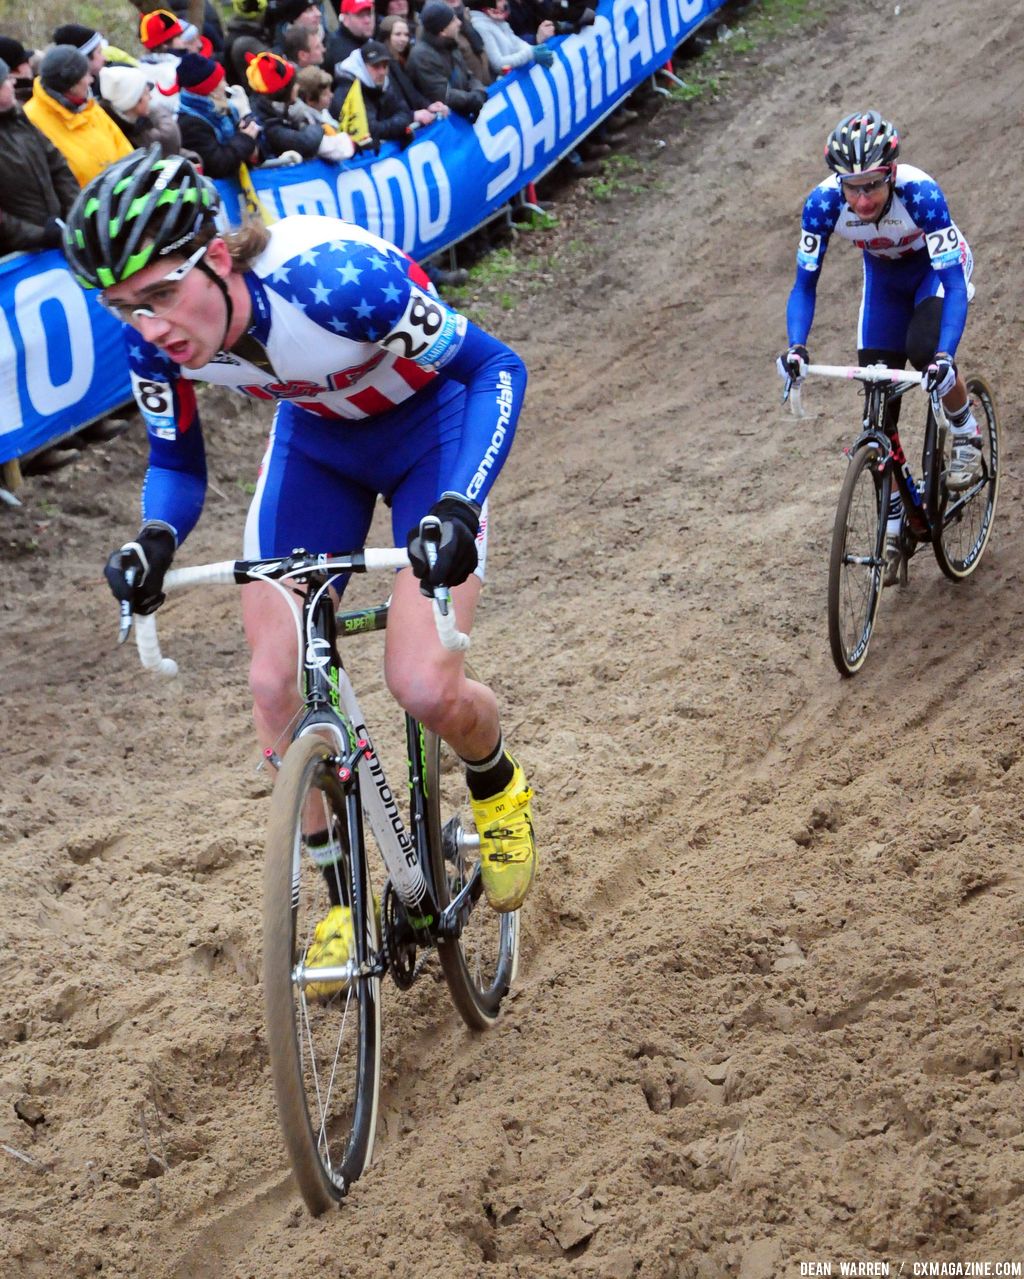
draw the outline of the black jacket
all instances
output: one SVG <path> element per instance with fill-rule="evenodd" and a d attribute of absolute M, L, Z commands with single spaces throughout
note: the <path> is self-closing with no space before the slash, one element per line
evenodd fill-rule
<path fill-rule="evenodd" d="M 289 117 L 287 108 L 264 95 L 255 93 L 249 96 L 252 113 L 262 127 L 261 149 L 265 157 L 276 157 L 291 149 L 306 159 L 314 158 L 325 135 L 323 125 L 319 123 L 299 123 Z"/>
<path fill-rule="evenodd" d="M 211 178 L 222 178 L 235 177 L 241 163 L 256 164 L 260 158 L 258 138 L 254 139 L 241 132 L 237 132 L 226 141 L 219 140 L 212 125 L 196 116 L 185 112 L 179 112 L 177 119 L 181 134 L 183 147 L 198 154 L 204 175 Z"/>
<path fill-rule="evenodd" d="M 427 96 L 429 102 L 440 101 L 448 105 L 452 111 L 473 121 L 487 100 L 487 92 L 482 83 L 470 73 L 453 39 L 434 35 L 425 31 L 419 37 L 408 58 L 407 70 L 416 87 Z"/>
<path fill-rule="evenodd" d="M 62 154 L 26 117 L 18 105 L 0 115 L 0 253 L 45 248 L 44 226 L 49 219 L 65 216 L 79 192 L 79 186 Z"/>
<path fill-rule="evenodd" d="M 367 40 L 354 37 L 347 28 L 340 24 L 336 30 L 332 32 L 327 42 L 323 65 L 326 70 L 331 74 L 337 88 L 338 66 L 355 51 L 362 48 Z"/>
<path fill-rule="evenodd" d="M 392 58 L 389 67 L 389 82 L 410 112 L 426 108 L 438 99 L 428 99 L 416 86 L 409 75 L 406 66 L 397 59 Z"/>
<path fill-rule="evenodd" d="M 359 80 L 370 133 L 375 144 L 386 140 L 408 141 L 410 136 L 407 131 L 413 119 L 412 113 L 393 84 L 390 76 L 383 88 L 371 87 Z M 340 114 L 345 98 L 356 78 L 346 72 L 335 79 L 337 87 L 330 105 L 331 114 L 336 120 Z"/>

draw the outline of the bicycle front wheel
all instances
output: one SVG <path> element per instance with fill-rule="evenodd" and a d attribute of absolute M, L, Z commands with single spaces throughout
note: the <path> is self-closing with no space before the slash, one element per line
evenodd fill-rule
<path fill-rule="evenodd" d="M 426 783 L 427 835 L 431 869 L 440 907 L 446 907 L 467 889 L 459 915 L 463 925 L 457 937 L 438 941 L 438 955 L 453 1002 L 467 1025 L 473 1030 L 485 1030 L 497 1020 L 501 1003 L 515 978 L 518 963 L 520 911 L 497 914 L 486 904 L 479 875 L 479 844 L 472 818 L 462 762 L 438 736 L 424 731 L 424 768 Z"/>
<path fill-rule="evenodd" d="M 291 1164 L 307 1207 L 314 1217 L 342 1198 L 351 1183 L 366 1169 L 372 1156 L 380 1080 L 380 976 L 371 974 L 380 952 L 379 932 L 363 848 L 357 795 L 347 795 L 338 777 L 331 749 L 321 737 L 309 736 L 294 741 L 285 756 L 273 793 L 265 860 L 263 980 L 269 1052 L 279 1116 Z M 310 983 L 304 967 L 317 924 L 338 904 L 351 910 L 352 928 L 349 961 L 330 959 L 350 970 L 341 981 Z"/>
<path fill-rule="evenodd" d="M 865 661 L 882 590 L 883 550 L 891 484 L 891 473 L 878 474 L 879 454 L 875 446 L 867 444 L 857 449 L 851 458 L 841 491 L 834 526 L 829 567 L 828 614 L 830 648 L 835 665 L 844 678 L 857 673 Z"/>
<path fill-rule="evenodd" d="M 991 391 L 984 379 L 978 376 L 968 376 L 965 382 L 981 435 L 982 461 L 980 478 L 964 493 L 947 493 L 940 478 L 949 463 L 950 438 L 947 433 L 944 455 L 936 460 L 936 508 L 933 519 L 940 532 L 932 541 L 937 562 L 945 575 L 955 581 L 963 580 L 972 574 L 979 564 L 991 534 L 999 491 L 999 437 L 997 417 Z"/>

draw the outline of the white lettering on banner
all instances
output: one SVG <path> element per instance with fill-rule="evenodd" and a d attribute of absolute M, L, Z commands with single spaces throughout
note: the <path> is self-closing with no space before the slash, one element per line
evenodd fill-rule
<path fill-rule="evenodd" d="M 416 198 L 409 171 L 401 161 L 392 157 L 380 160 L 373 168 L 372 177 L 377 189 L 380 211 L 380 236 L 406 251 L 410 250 L 417 241 L 417 217 Z M 400 231 L 396 217 L 392 186 L 397 190 L 402 212 Z"/>
<path fill-rule="evenodd" d="M 5 312 L 0 308 L 0 436 L 21 429 L 23 422 L 20 399 L 18 391 L 18 358 L 16 349 Z"/>
<path fill-rule="evenodd" d="M 554 86 L 557 102 L 556 112 L 558 120 L 558 137 L 563 138 L 569 131 L 572 124 L 573 109 L 572 104 L 573 100 L 569 78 L 568 69 L 562 59 L 557 57 L 549 70 L 549 77 Z"/>
<path fill-rule="evenodd" d="M 15 310 L 26 353 L 26 386 L 30 401 L 41 416 L 49 416 L 71 407 L 84 397 L 92 382 L 95 366 L 95 357 L 87 304 L 83 292 L 65 268 L 51 270 L 19 281 L 14 290 Z M 63 311 L 68 333 L 80 336 L 66 345 L 71 357 L 71 371 L 68 380 L 56 386 L 51 379 L 47 332 L 42 319 L 41 309 L 44 302 L 57 302 Z M 56 347 L 55 335 L 51 329 L 50 340 Z M 89 333 L 88 341 L 81 337 Z"/>
<path fill-rule="evenodd" d="M 674 38 L 683 27 L 695 21 L 704 9 L 704 0 L 669 0 L 669 21 L 671 33 Z"/>
<path fill-rule="evenodd" d="M 489 202 L 515 182 L 521 169 L 522 146 L 519 134 L 515 126 L 509 122 L 492 134 L 490 126 L 493 119 L 506 113 L 509 105 L 504 96 L 495 95 L 489 98 L 479 115 L 475 125 L 475 134 L 486 159 L 492 164 L 500 163 L 505 158 L 508 162 L 504 169 L 488 182 L 486 197 Z"/>
<path fill-rule="evenodd" d="M 341 217 L 379 235 L 381 226 L 380 205 L 376 189 L 369 171 L 365 169 L 342 170 L 337 186 Z M 356 211 L 361 204 L 361 211 Z"/>
<path fill-rule="evenodd" d="M 590 89 L 590 110 L 597 110 L 606 98 L 614 95 L 618 89 L 619 82 L 614 33 L 609 19 L 599 15 L 591 26 L 584 28 L 579 37 L 580 47 L 587 57 Z M 602 77 L 602 64 L 604 73 Z"/>
<path fill-rule="evenodd" d="M 613 16 L 614 31 L 622 37 L 618 52 L 620 81 L 625 83 L 630 77 L 631 65 L 635 59 L 645 63 L 653 57 L 650 32 L 649 17 L 650 4 L 643 0 L 618 0 L 614 7 Z M 626 37 L 627 26 L 626 13 L 631 9 L 636 16 L 637 30 L 636 35 L 630 39 Z"/>
<path fill-rule="evenodd" d="M 440 235 L 450 220 L 452 208 L 451 184 L 437 144 L 427 139 L 413 145 L 407 152 L 414 182 L 414 188 L 420 197 L 418 223 L 420 240 L 427 243 Z M 436 218 L 431 213 L 431 188 L 436 189 L 438 206 Z"/>
<path fill-rule="evenodd" d="M 527 168 L 534 164 L 538 148 L 553 151 L 556 143 L 556 126 L 553 97 L 547 84 L 543 79 L 534 86 L 539 90 L 541 119 L 534 120 L 520 83 L 515 81 L 509 84 L 507 91 L 508 100 L 516 113 L 522 137 L 522 167 Z"/>
<path fill-rule="evenodd" d="M 317 215 L 337 217 L 338 202 L 328 182 L 322 179 L 312 179 L 289 185 L 283 185 L 276 189 L 285 216 L 297 214 Z M 257 193 L 262 199 L 262 194 L 257 188 Z"/>

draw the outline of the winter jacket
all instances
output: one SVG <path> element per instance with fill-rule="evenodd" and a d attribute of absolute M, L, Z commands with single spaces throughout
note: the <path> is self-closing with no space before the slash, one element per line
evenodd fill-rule
<path fill-rule="evenodd" d="M 289 150 L 297 152 L 306 160 L 316 157 L 325 134 L 321 123 L 304 121 L 299 111 L 292 115 L 283 103 L 273 101 L 265 95 L 253 93 L 249 98 L 253 115 L 262 127 L 261 148 L 266 157 L 276 157 Z"/>
<path fill-rule="evenodd" d="M 417 87 L 412 80 L 404 63 L 392 57 L 389 67 L 389 82 L 410 112 L 427 108 L 437 99 L 428 99 Z"/>
<path fill-rule="evenodd" d="M 79 184 L 83 186 L 115 160 L 131 154 L 133 148 L 124 134 L 104 111 L 96 99 L 89 99 L 82 110 L 73 111 L 51 96 L 36 78 L 32 97 L 23 110 L 29 119 L 62 153 Z"/>
<path fill-rule="evenodd" d="M 334 78 L 336 87 L 341 64 L 354 52 L 362 48 L 367 40 L 357 38 L 345 27 L 340 23 L 336 30 L 332 32 L 327 42 L 323 66 Z"/>
<path fill-rule="evenodd" d="M 236 176 L 241 163 L 256 164 L 259 159 L 259 139 L 238 131 L 238 121 L 233 111 L 230 116 L 233 126 L 231 130 L 217 128 L 216 123 L 191 108 L 190 101 L 194 95 L 182 94 L 182 103 L 179 110 L 178 123 L 181 132 L 183 145 L 198 154 L 204 175 L 216 179 Z"/>
<path fill-rule="evenodd" d="M 0 253 L 43 248 L 44 226 L 49 219 L 66 215 L 80 188 L 61 152 L 29 122 L 21 108 L 16 106 L 0 116 Z"/>
<path fill-rule="evenodd" d="M 128 140 L 133 149 L 147 148 L 155 142 L 160 144 L 164 157 L 180 153 L 182 149 L 182 138 L 175 116 L 159 103 L 152 103 L 147 117 L 126 117 L 119 112 L 105 99 L 99 98 L 100 105 Z"/>
<path fill-rule="evenodd" d="M 453 39 L 423 31 L 410 53 L 407 63 L 407 70 L 416 87 L 432 102 L 439 101 L 449 106 L 452 111 L 474 120 L 488 98 L 486 90 L 480 81 L 470 73 Z"/>
<path fill-rule="evenodd" d="M 377 144 L 385 140 L 408 141 L 408 129 L 412 122 L 412 113 L 391 84 L 389 75 L 382 87 L 376 87 L 359 50 L 343 61 L 336 77 L 337 88 L 330 105 L 331 116 L 335 119 L 339 117 L 345 98 L 356 80 L 360 84 L 371 138 Z"/>
<path fill-rule="evenodd" d="M 507 21 L 496 21 L 481 11 L 475 10 L 470 12 L 470 20 L 474 29 L 482 40 L 491 71 L 497 76 L 506 68 L 513 69 L 532 63 L 534 59 L 534 47 L 523 40 L 512 30 Z"/>

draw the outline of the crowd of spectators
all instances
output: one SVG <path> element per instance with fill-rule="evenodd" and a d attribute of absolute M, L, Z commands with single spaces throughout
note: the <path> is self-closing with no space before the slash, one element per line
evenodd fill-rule
<path fill-rule="evenodd" d="M 415 133 L 452 114 L 473 122 L 487 101 L 488 86 L 509 72 L 534 62 L 551 65 L 550 40 L 592 23 L 594 12 L 579 0 L 331 0 L 332 12 L 309 0 L 231 0 L 226 23 L 213 0 L 205 0 L 201 29 L 189 22 L 189 0 L 162 0 L 162 6 L 136 15 L 136 43 L 130 48 L 115 48 L 98 29 L 74 21 L 57 26 L 44 49 L 29 49 L 13 35 L 0 33 L 0 201 L 0 253 L 53 248 L 60 244 L 60 223 L 79 189 L 110 163 L 138 148 L 158 144 L 164 155 L 185 154 L 212 178 L 245 177 L 244 168 L 298 164 L 313 157 L 341 165 L 362 149 L 376 150 L 384 142 L 408 143 Z M 574 174 L 599 172 L 598 158 L 624 137 L 606 130 L 568 158 Z M 430 269 L 440 286 L 463 283 L 465 271 Z M 151 0 L 131 0 L 140 9 Z"/>

